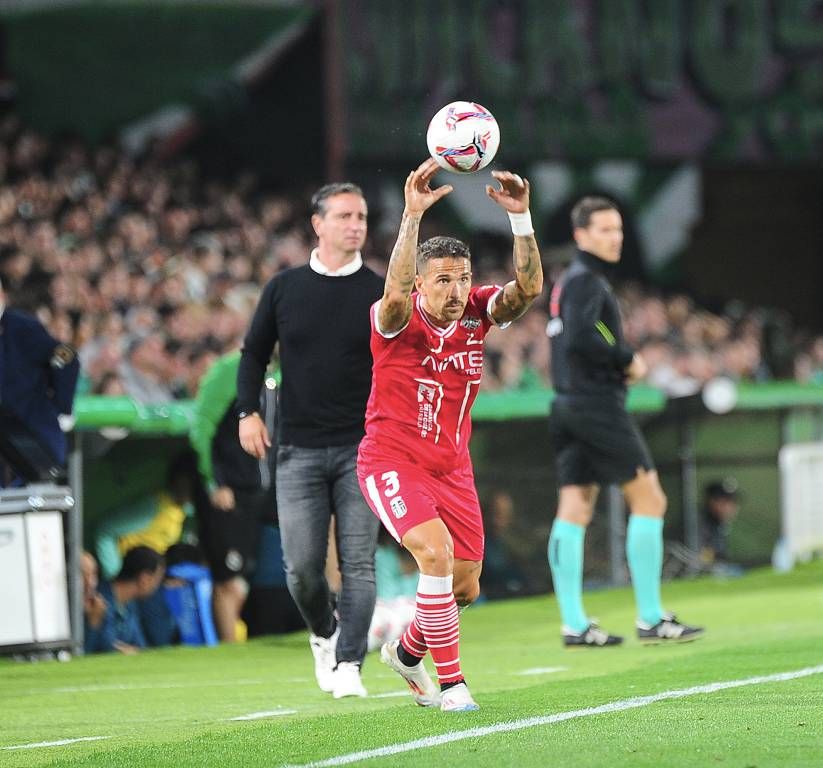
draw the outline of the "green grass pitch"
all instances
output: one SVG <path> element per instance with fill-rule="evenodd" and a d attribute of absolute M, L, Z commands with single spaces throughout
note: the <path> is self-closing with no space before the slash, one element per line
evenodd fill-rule
<path fill-rule="evenodd" d="M 626 633 L 628 642 L 621 648 L 567 651 L 560 647 L 558 614 L 553 599 L 545 597 L 474 606 L 462 615 L 461 658 L 480 712 L 447 714 L 415 707 L 396 676 L 370 655 L 363 672 L 369 699 L 335 701 L 315 688 L 306 633 L 261 639 L 239 646 L 208 649 L 175 648 L 126 657 L 115 655 L 30 664 L 0 659 L 0 766 L 110 766 L 121 768 L 204 766 L 366 765 L 378 767 L 427 766 L 600 767 L 727 766 L 731 768 L 820 768 L 823 764 L 823 561 L 815 561 L 782 576 L 763 569 L 729 582 L 706 579 L 664 585 L 665 603 L 687 620 L 708 626 L 704 640 L 673 647 L 641 647 L 633 637 L 633 602 L 629 588 L 588 594 L 587 607 L 610 631 Z M 750 683 L 668 699 L 659 694 L 730 681 Z M 807 676 L 751 684 L 751 678 L 804 670 Z M 368 752 L 444 735 L 389 754 Z M 91 737 L 105 737 L 56 746 L 20 746 Z M 551 721 L 549 716 L 572 712 L 577 716 Z M 649 696 L 630 709 L 626 701 Z"/>

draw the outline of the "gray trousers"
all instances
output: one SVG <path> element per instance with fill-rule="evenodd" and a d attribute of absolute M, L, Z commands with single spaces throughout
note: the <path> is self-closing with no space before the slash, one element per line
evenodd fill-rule
<path fill-rule="evenodd" d="M 357 445 L 323 448 L 308 448 L 280 445 L 277 454 L 276 490 L 279 520 L 288 588 L 307 625 L 315 635 L 327 637 L 333 632 L 335 623 L 331 594 L 324 573 L 331 514 L 335 515 L 338 558 L 343 585 L 337 604 L 340 632 L 337 643 L 337 661 L 362 662 L 367 650 L 367 636 L 376 600 L 374 561 L 379 522 L 362 497 L 356 474 Z"/>

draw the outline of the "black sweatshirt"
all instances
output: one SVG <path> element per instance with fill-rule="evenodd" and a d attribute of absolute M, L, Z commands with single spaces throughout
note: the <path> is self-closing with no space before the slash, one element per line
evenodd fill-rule
<path fill-rule="evenodd" d="M 365 412 L 371 384 L 370 306 L 383 295 L 383 279 L 365 266 L 347 276 L 326 276 L 319 274 L 306 265 L 277 274 L 265 287 L 244 343 L 238 374 L 238 406 L 241 413 L 258 410 L 258 397 L 266 368 L 278 341 L 282 383 L 280 389 L 278 442 L 303 447 L 341 446 L 357 443 L 363 437 Z"/>
<path fill-rule="evenodd" d="M 619 307 L 607 278 L 610 264 L 585 251 L 578 251 L 576 257 L 552 290 L 550 307 L 551 319 L 546 330 L 551 339 L 551 377 L 556 393 L 565 395 L 626 394 L 625 369 L 632 361 L 633 351 L 624 341 Z"/>

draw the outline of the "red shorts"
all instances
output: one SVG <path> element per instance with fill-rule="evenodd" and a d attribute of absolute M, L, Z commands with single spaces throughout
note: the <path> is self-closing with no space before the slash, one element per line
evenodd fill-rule
<path fill-rule="evenodd" d="M 431 519 L 441 519 L 452 536 L 455 558 L 481 562 L 484 550 L 483 522 L 471 465 L 466 465 L 447 473 L 428 472 L 411 463 L 389 458 L 365 459 L 362 452 L 358 458 L 357 472 L 360 486 L 366 501 L 391 535 L 399 542 L 410 529 Z"/>

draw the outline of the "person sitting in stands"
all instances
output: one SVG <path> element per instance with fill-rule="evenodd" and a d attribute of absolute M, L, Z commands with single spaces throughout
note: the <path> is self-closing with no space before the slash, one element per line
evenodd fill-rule
<path fill-rule="evenodd" d="M 106 610 L 98 613 L 96 626 L 87 613 L 85 625 L 84 651 L 88 653 L 117 651 L 126 654 L 134 654 L 147 645 L 140 621 L 136 601 L 153 595 L 161 584 L 165 570 L 163 557 L 149 547 L 139 546 L 131 549 L 125 554 L 120 572 L 112 582 L 99 582 L 99 594 L 106 602 Z"/>

